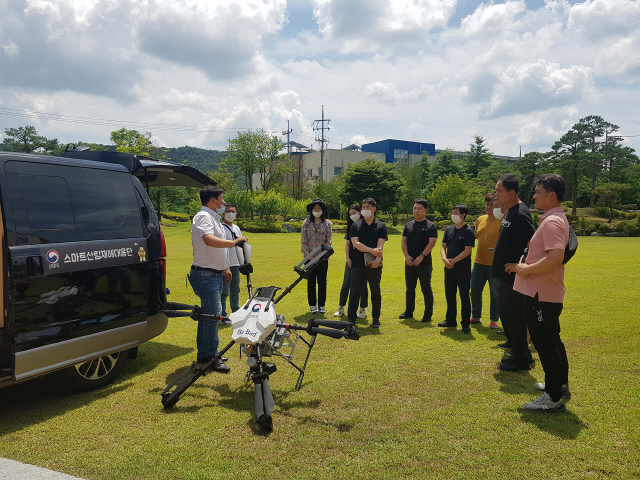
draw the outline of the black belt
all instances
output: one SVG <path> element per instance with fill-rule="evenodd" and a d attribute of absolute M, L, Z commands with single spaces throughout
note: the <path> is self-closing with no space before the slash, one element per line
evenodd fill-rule
<path fill-rule="evenodd" d="M 201 267 L 193 265 L 191 266 L 191 270 L 200 271 L 198 270 L 206 271 L 223 274 L 226 271 L 222 270 L 218 270 L 210 268 L 205 267 Z"/>

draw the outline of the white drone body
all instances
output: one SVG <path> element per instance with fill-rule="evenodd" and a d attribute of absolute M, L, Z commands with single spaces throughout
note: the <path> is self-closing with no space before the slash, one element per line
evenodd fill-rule
<path fill-rule="evenodd" d="M 229 316 L 232 323 L 233 332 L 232 339 L 237 343 L 247 345 L 252 345 L 262 343 L 276 328 L 276 317 L 275 306 L 271 300 L 267 298 L 254 297 L 248 301 L 245 305 Z"/>

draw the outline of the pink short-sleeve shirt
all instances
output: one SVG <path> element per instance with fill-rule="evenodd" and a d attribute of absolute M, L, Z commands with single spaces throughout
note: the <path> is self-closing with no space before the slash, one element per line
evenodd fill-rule
<path fill-rule="evenodd" d="M 532 264 L 542 259 L 549 250 L 558 249 L 564 250 L 569 240 L 569 224 L 562 207 L 556 207 L 548 211 L 540 217 L 540 225 L 531 239 L 525 264 Z M 540 302 L 562 303 L 565 295 L 564 277 L 565 265 L 561 264 L 550 271 L 522 276 L 516 276 L 514 290 L 533 298 L 537 294 Z"/>

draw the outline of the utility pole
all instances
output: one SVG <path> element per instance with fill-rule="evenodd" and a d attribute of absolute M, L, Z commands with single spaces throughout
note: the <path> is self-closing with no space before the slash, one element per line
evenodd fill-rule
<path fill-rule="evenodd" d="M 324 147 L 325 143 L 328 143 L 328 139 L 325 140 L 324 130 L 328 130 L 330 129 L 327 125 L 325 128 L 325 122 L 330 122 L 330 119 L 324 119 L 324 109 L 322 104 L 322 120 L 314 120 L 313 125 L 313 131 L 321 131 L 321 138 L 316 137 L 316 141 L 321 143 L 321 163 L 320 167 L 322 172 L 323 181 L 325 176 L 324 161 Z"/>
<path fill-rule="evenodd" d="M 291 148 L 289 134 L 293 132 L 292 131 L 289 127 L 289 119 L 287 122 L 287 131 L 282 132 L 282 135 L 287 135 L 287 147 L 289 160 L 291 160 Z"/>

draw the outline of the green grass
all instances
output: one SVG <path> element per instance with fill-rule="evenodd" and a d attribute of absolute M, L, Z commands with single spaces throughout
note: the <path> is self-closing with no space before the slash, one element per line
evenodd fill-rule
<path fill-rule="evenodd" d="M 404 305 L 404 284 L 400 236 L 389 237 L 382 280 L 382 327 L 378 333 L 368 326 L 370 319 L 359 325 L 363 337 L 357 342 L 318 337 L 301 390 L 295 393 L 296 371 L 281 360 L 270 381 L 276 403 L 273 434 L 263 435 L 256 429 L 253 417 L 253 384 L 244 384 L 245 359 L 238 359 L 238 349 L 231 350 L 229 375 L 209 374 L 192 386 L 170 412 L 163 411 L 159 394 L 173 376 L 195 359 L 195 321 L 174 318 L 165 333 L 141 347 L 139 359 L 129 362 L 124 374 L 115 384 L 91 393 L 71 395 L 61 392 L 45 378 L 1 390 L 0 455 L 91 479 L 329 479 L 412 478 L 561 479 L 640 478 L 640 378 L 638 305 L 640 282 L 636 252 L 640 249 L 640 238 L 579 238 L 580 248 L 567 268 L 567 295 L 562 319 L 562 336 L 569 355 L 572 398 L 566 413 L 551 415 L 526 413 L 520 407 L 537 396 L 532 383 L 544 380 L 540 363 L 529 373 L 500 372 L 495 368 L 503 353 L 496 346 L 502 339 L 485 326 L 472 328 L 472 336 L 445 332 L 435 326 L 397 318 Z M 296 279 L 292 266 L 301 260 L 298 234 L 250 234 L 254 265 L 253 286 L 287 286 Z M 165 229 L 169 252 L 170 299 L 188 303 L 197 301 L 192 291 L 184 286 L 191 255 L 188 224 Z M 307 322 L 306 289 L 303 282 L 276 307 L 291 322 Z M 330 260 L 328 318 L 336 309 L 344 262 L 343 240 L 336 238 L 336 252 Z M 436 300 L 434 321 L 444 319 L 443 267 L 437 257 L 432 283 Z M 222 345 L 230 339 L 229 327 L 221 329 Z M 302 362 L 302 350 L 295 356 Z"/>

